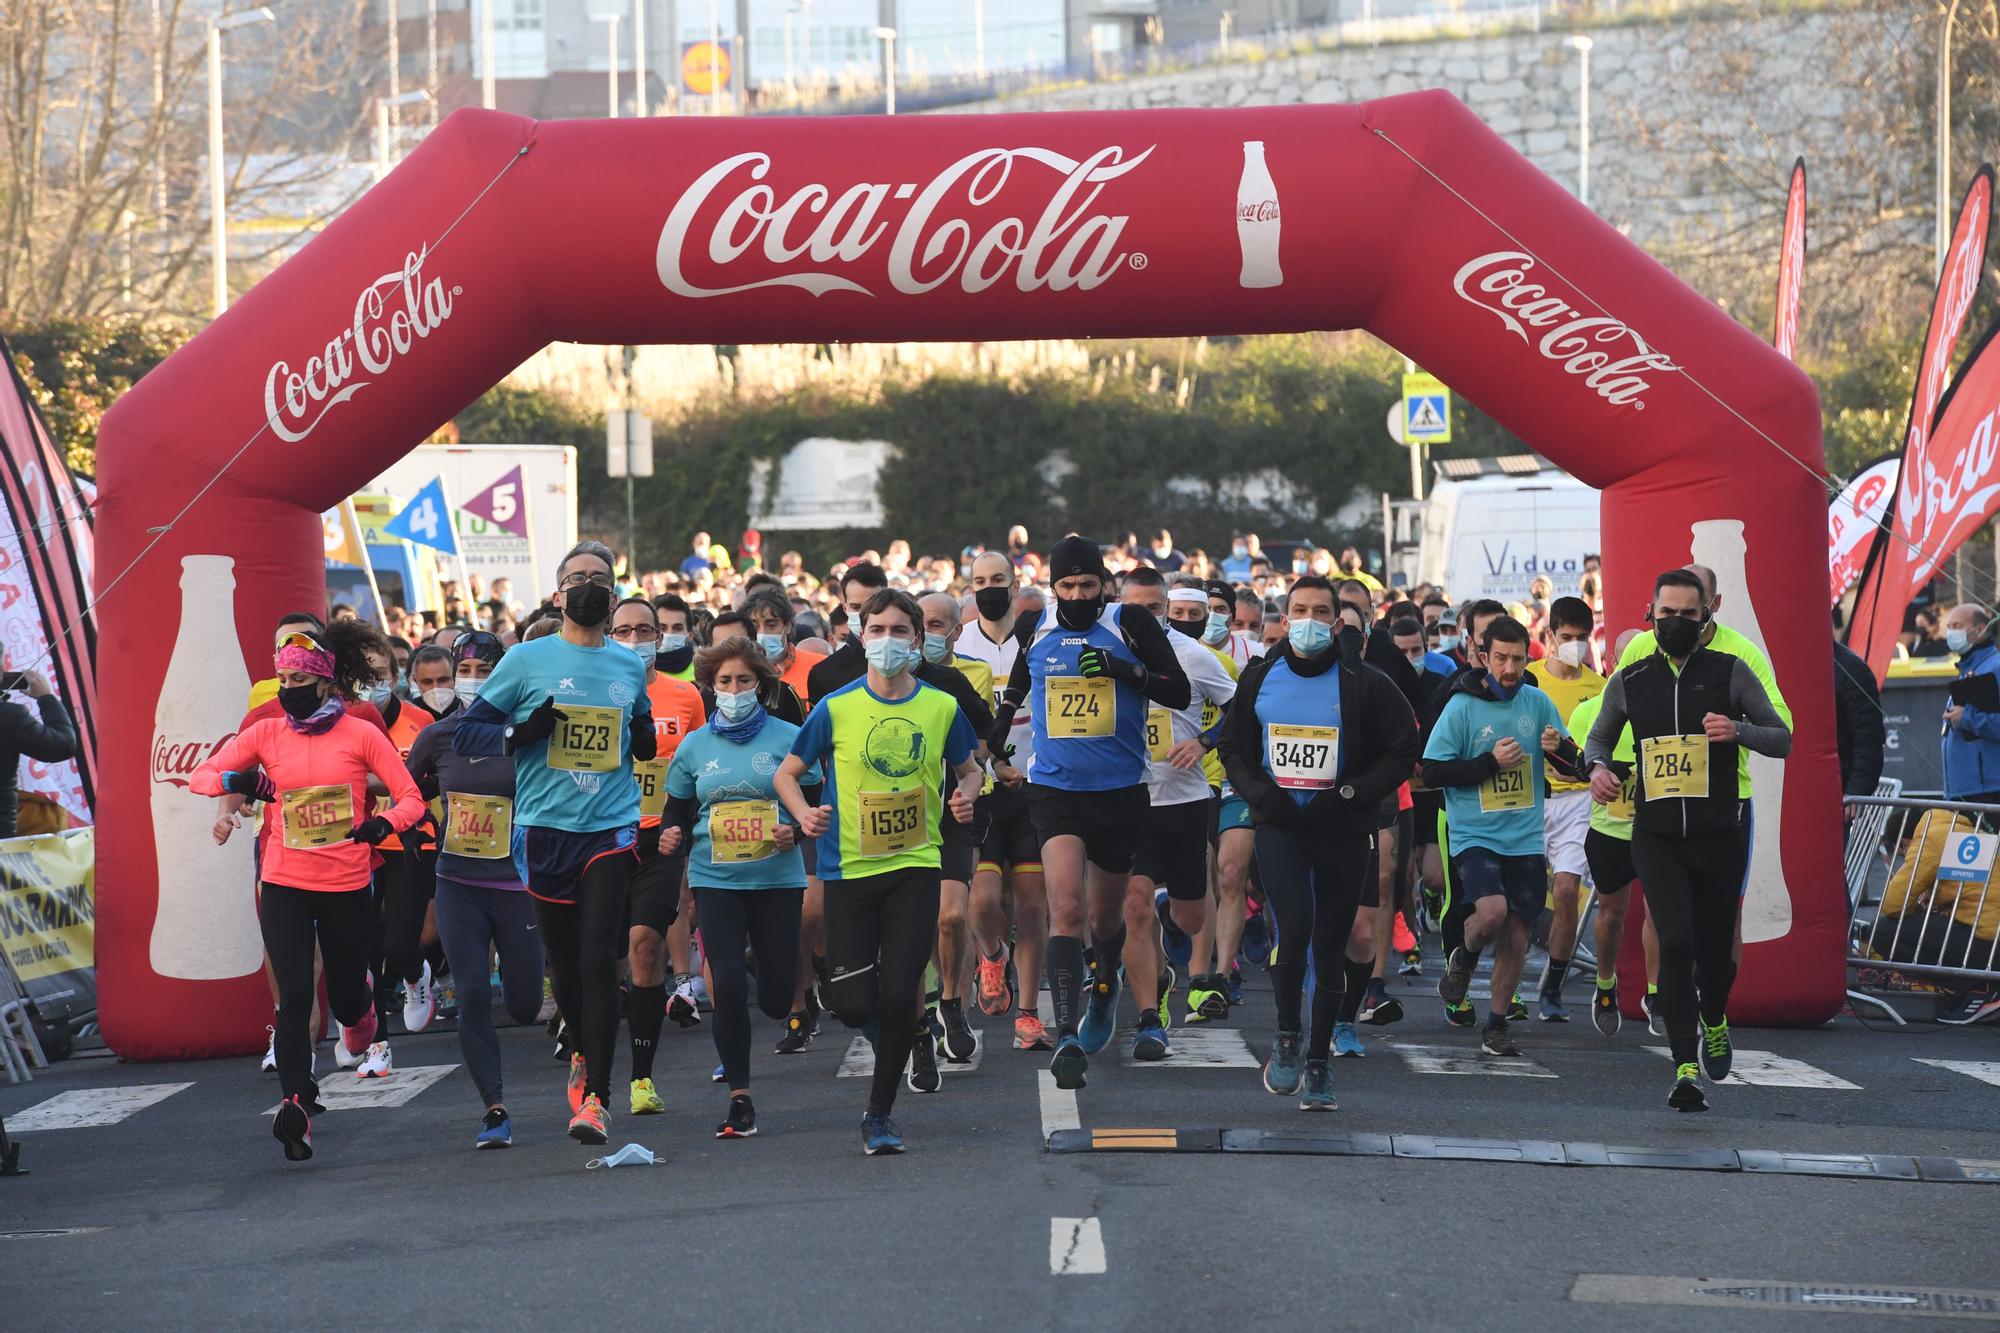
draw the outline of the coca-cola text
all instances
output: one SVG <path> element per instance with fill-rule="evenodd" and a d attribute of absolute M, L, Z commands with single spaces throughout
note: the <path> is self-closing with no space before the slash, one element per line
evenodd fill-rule
<path fill-rule="evenodd" d="M 1585 314 L 1528 278 L 1538 261 L 1524 252 L 1502 251 L 1483 255 L 1462 266 L 1454 277 L 1453 288 L 1462 299 L 1494 314 L 1508 330 L 1548 359 L 1559 363 L 1566 374 L 1584 377 L 1585 385 L 1607 402 L 1643 411 L 1646 405 L 1641 396 L 1654 386 L 1645 372 L 1680 370 L 1668 357 L 1654 350 L 1636 330 L 1611 316 Z M 1536 340 L 1529 336 L 1528 328 L 1549 330 Z"/>
<path fill-rule="evenodd" d="M 152 749 L 151 766 L 152 781 L 184 788 L 188 786 L 191 775 L 208 757 L 234 736 L 233 732 L 215 741 L 171 741 L 163 734 L 156 734 Z"/>

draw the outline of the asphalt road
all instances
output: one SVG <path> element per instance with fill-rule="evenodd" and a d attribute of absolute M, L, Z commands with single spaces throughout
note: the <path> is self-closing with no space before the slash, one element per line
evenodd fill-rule
<path fill-rule="evenodd" d="M 1657 1148 L 1718 1148 L 2000 1159 L 2000 1028 L 1868 1030 L 1847 1016 L 1821 1031 L 1738 1032 L 1739 1045 L 1801 1063 L 1777 1076 L 1826 1086 L 1720 1086 L 1702 1117 L 1667 1111 L 1670 1066 L 1638 1024 L 1607 1040 L 1583 1022 L 1522 1030 L 1528 1065 L 1503 1075 L 1440 1016 L 1431 976 L 1399 987 L 1411 1012 L 1400 1025 L 1366 1029 L 1367 1057 L 1337 1062 L 1338 1113 L 1314 1117 L 1263 1091 L 1255 1069 L 1274 1024 L 1261 976 L 1227 1025 L 1175 1032 L 1181 1052 L 1164 1066 L 1132 1067 L 1114 1044 L 1073 1101 L 1045 1089 L 1042 1058 L 994 1045 L 932 1097 L 905 1093 L 897 1113 L 911 1150 L 903 1158 L 865 1158 L 857 1136 L 865 1082 L 840 1075 L 851 1037 L 831 1023 L 802 1056 L 768 1055 L 776 1027 L 761 1020 L 754 1074 L 762 1134 L 744 1143 L 711 1138 L 727 1099 L 707 1079 L 715 1059 L 707 1028 L 666 1032 L 657 1073 L 669 1115 L 634 1119 L 614 1105 L 612 1147 L 635 1140 L 662 1154 L 665 1166 L 585 1170 L 593 1150 L 566 1139 L 563 1071 L 538 1027 L 503 1031 L 516 1147 L 472 1152 L 480 1109 L 448 1029 L 395 1040 L 398 1074 L 365 1090 L 402 1104 L 335 1110 L 314 1120 L 316 1158 L 288 1165 L 267 1127 L 277 1084 L 250 1059 L 157 1066 L 78 1058 L 0 1094 L 10 1131 L 112 1107 L 107 1089 L 154 1088 L 115 1123 L 19 1132 L 30 1176 L 0 1180 L 0 1219 L 9 1231 L 82 1230 L 0 1239 L 0 1323 L 7 1327 L 265 1328 L 307 1320 L 347 1327 L 537 1329 L 573 1324 L 863 1328 L 935 1326 L 1478 1328 L 1758 1328 L 1833 1319 L 1832 1327 L 1871 1328 L 1915 1308 L 1893 1293 L 1842 1306 L 1811 1290 L 1785 1306 L 1576 1300 L 1580 1276 L 1716 1278 L 1877 1288 L 2000 1288 L 1994 1257 L 2000 1185 L 1360 1157 L 1046 1151 L 1048 1129 L 1188 1128 L 1562 1140 Z"/>

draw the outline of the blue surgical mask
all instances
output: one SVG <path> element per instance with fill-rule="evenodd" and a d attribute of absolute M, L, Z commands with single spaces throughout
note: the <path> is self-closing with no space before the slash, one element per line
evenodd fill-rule
<path fill-rule="evenodd" d="M 758 647 L 769 661 L 775 662 L 781 659 L 785 650 L 785 638 L 778 634 L 760 634 L 756 635 Z"/>
<path fill-rule="evenodd" d="M 688 644 L 688 636 L 684 633 L 668 633 L 661 636 L 658 646 L 658 653 L 662 655 L 676 653 L 686 648 Z"/>
<path fill-rule="evenodd" d="M 917 654 L 908 641 L 891 637 L 883 637 L 865 642 L 864 655 L 869 665 L 886 678 L 894 678 L 909 669 Z"/>
<path fill-rule="evenodd" d="M 644 662 L 650 665 L 656 653 L 656 644 L 637 640 L 628 642 L 620 641 L 627 649 Z"/>
<path fill-rule="evenodd" d="M 629 1143 L 614 1154 L 589 1160 L 586 1164 L 586 1169 L 601 1167 L 615 1167 L 631 1165 L 659 1165 L 661 1160 L 648 1149 L 635 1143 Z"/>
<path fill-rule="evenodd" d="M 728 722 L 737 722 L 748 716 L 758 704 L 758 697 L 754 689 L 736 692 L 717 690 L 715 694 L 718 710 Z"/>
<path fill-rule="evenodd" d="M 1236 558 L 1244 558 L 1247 554 L 1247 546 L 1243 543 L 1235 543 L 1232 547 L 1232 555 Z"/>
<path fill-rule="evenodd" d="M 1290 619 L 1288 626 L 1288 639 L 1294 651 L 1303 656 L 1310 657 L 1324 652 L 1332 641 L 1332 625 L 1308 617 Z"/>
<path fill-rule="evenodd" d="M 952 646 L 948 636 L 926 632 L 922 649 L 924 660 L 935 665 L 947 664 L 951 657 Z"/>
<path fill-rule="evenodd" d="M 1210 611 L 1202 637 L 1203 642 L 1211 646 L 1218 645 L 1224 641 L 1229 633 L 1230 619 L 1226 614 Z"/>
<path fill-rule="evenodd" d="M 1524 681 L 1518 682 L 1510 687 L 1502 685 L 1489 670 L 1485 675 L 1485 684 L 1490 694 L 1497 700 L 1503 702 L 1509 702 L 1515 697 Z"/>
<path fill-rule="evenodd" d="M 368 688 L 367 695 L 368 701 L 379 709 L 388 703 L 395 692 L 395 683 L 384 681 L 377 681 Z"/>
<path fill-rule="evenodd" d="M 1944 635 L 1946 645 L 1950 652 L 1956 655 L 1965 653 L 1971 645 L 1971 636 L 1966 630 L 1959 628 L 1947 628 Z"/>
<path fill-rule="evenodd" d="M 1459 650 L 1462 641 L 1460 637 L 1455 635 L 1440 635 L 1437 650 L 1442 654 L 1449 655 L 1455 653 Z"/>

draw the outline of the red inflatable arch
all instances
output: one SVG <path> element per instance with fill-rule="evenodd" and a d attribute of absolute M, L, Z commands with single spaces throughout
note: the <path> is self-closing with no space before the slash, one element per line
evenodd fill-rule
<path fill-rule="evenodd" d="M 1656 571 L 1700 555 L 1721 569 L 1730 622 L 1766 641 L 1801 729 L 1790 765 L 1760 782 L 1759 871 L 1746 915 L 1747 958 L 1734 1009 L 1747 1022 L 1819 1023 L 1842 1004 L 1845 904 L 1823 585 L 1824 490 L 1805 468 L 1821 465 L 1817 395 L 1794 366 L 1607 226 L 1446 94 L 1431 92 L 1355 106 L 878 119 L 682 119 L 547 124 L 478 110 L 453 114 L 389 178 L 120 401 L 103 422 L 98 537 L 107 689 L 103 702 L 99 960 L 103 1033 L 122 1056 L 161 1058 L 254 1050 L 268 1021 L 244 837 L 219 851 L 208 841 L 213 804 L 186 794 L 184 774 L 238 722 L 248 679 L 267 675 L 274 618 L 323 598 L 320 512 L 365 483 L 545 343 L 877 341 L 1179 335 L 1366 328 L 1411 355 L 1543 453 L 1603 491 L 1604 552 L 1614 624 L 1635 622 Z M 190 513 L 159 532 L 211 480 Z"/>

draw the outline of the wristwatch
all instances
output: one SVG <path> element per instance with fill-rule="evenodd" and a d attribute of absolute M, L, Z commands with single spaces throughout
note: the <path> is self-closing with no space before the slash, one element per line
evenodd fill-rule
<path fill-rule="evenodd" d="M 1338 788 L 1338 795 L 1344 800 L 1354 800 L 1356 793 L 1355 788 L 1350 784 L 1344 784 Z"/>
<path fill-rule="evenodd" d="M 503 730 L 503 741 L 506 749 L 510 752 L 515 748 L 515 737 L 516 729 L 515 725 L 510 723 Z"/>

